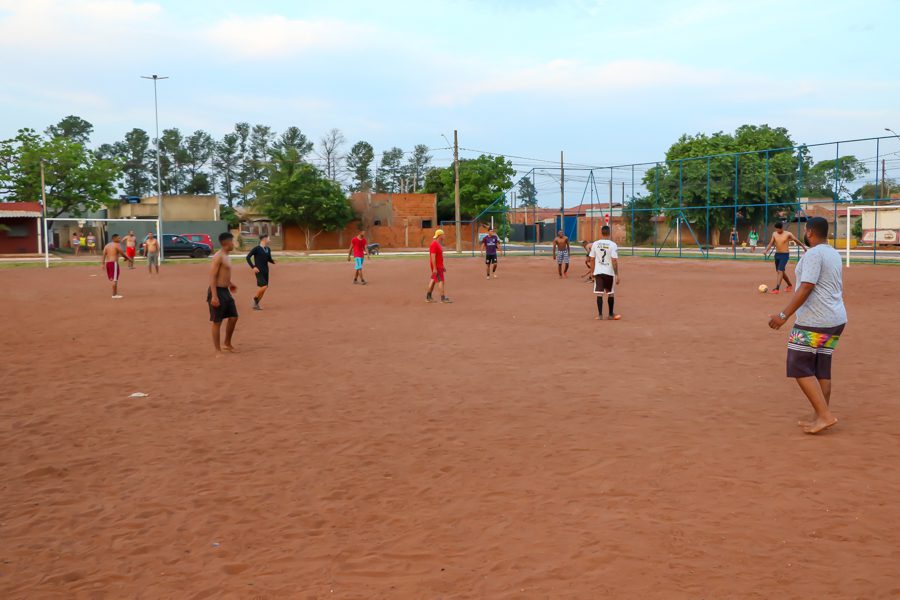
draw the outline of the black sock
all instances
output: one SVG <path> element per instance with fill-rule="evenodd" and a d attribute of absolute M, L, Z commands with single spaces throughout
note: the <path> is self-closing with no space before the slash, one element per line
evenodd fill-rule
<path fill-rule="evenodd" d="M 259 301 L 260 301 L 258 297 L 254 297 L 254 303 L 255 305 L 259 305 Z"/>
<path fill-rule="evenodd" d="M 614 296 L 610 295 L 607 296 L 607 301 L 609 312 L 609 316 L 614 316 L 614 300 L 615 302 Z"/>
<path fill-rule="evenodd" d="M 602 318 L 602 295 L 597 295 L 596 298 L 597 307 L 598 311 L 598 315 Z"/>

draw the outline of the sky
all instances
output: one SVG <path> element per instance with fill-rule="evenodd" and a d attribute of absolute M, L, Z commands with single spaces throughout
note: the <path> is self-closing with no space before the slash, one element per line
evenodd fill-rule
<path fill-rule="evenodd" d="M 350 143 L 365 139 L 379 152 L 394 145 L 409 151 L 417 142 L 433 147 L 436 164 L 447 164 L 452 156 L 443 137 L 458 129 L 464 158 L 478 150 L 556 162 L 563 150 L 568 164 L 605 165 L 657 160 L 681 133 L 731 131 L 745 122 L 787 127 L 796 142 L 810 143 L 884 135 L 885 126 L 900 131 L 900 2 L 889 0 L 763 0 L 631 1 L 583 0 L 280 1 L 0 0 L 0 138 L 12 137 L 21 126 L 40 130 L 72 113 L 95 124 L 94 144 L 119 140 L 134 126 L 153 132 L 153 89 L 140 75 L 157 74 L 171 78 L 159 83 L 160 128 L 204 129 L 219 138 L 239 121 L 272 125 L 278 131 L 295 124 L 315 140 L 336 126 Z M 536 162 L 516 159 L 520 172 Z"/>

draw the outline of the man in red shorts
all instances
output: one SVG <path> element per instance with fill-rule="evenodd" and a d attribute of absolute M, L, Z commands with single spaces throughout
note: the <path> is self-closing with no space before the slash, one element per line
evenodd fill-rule
<path fill-rule="evenodd" d="M 125 251 L 125 256 L 129 263 L 129 269 L 134 269 L 134 261 L 136 253 L 137 240 L 134 231 L 132 230 L 125 236 L 124 240 L 126 248 Z"/>
<path fill-rule="evenodd" d="M 432 295 L 435 286 L 437 283 L 441 296 L 441 303 L 449 303 L 453 302 L 445 295 L 445 274 L 446 270 L 444 266 L 442 241 L 444 234 L 444 230 L 438 229 L 435 233 L 429 252 L 431 271 L 431 278 L 427 289 L 426 302 L 434 302 Z"/>
<path fill-rule="evenodd" d="M 117 285 L 120 272 L 118 260 L 120 256 L 125 257 L 120 245 L 119 234 L 113 234 L 110 242 L 104 248 L 102 254 L 101 263 L 106 271 L 109 281 L 112 282 L 112 299 L 120 299 L 123 297 L 117 293 Z"/>

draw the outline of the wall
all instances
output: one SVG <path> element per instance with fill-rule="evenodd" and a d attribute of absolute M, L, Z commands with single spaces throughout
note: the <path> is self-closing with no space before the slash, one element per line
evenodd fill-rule
<path fill-rule="evenodd" d="M 426 248 L 430 246 L 436 227 L 424 228 L 412 224 L 408 226 L 375 226 L 367 228 L 367 238 L 370 243 L 379 243 L 382 248 Z M 358 234 L 361 225 L 359 221 L 353 221 L 343 231 L 323 233 L 316 237 L 311 251 L 348 250 L 351 238 Z M 297 226 L 285 225 L 283 229 L 284 250 L 307 252 L 304 230 Z M 462 224 L 463 250 L 478 249 L 477 231 L 475 234 L 473 247 L 473 232 L 478 228 L 470 224 Z M 455 250 L 455 225 L 442 225 L 445 235 L 445 247 Z"/>
<path fill-rule="evenodd" d="M 217 195 L 163 195 L 163 209 L 165 221 L 212 221 L 219 217 L 219 203 Z M 108 212 L 110 218 L 156 218 L 158 211 L 158 198 L 154 196 L 141 198 L 140 204 L 131 204 L 123 203 L 109 207 Z"/>
<path fill-rule="evenodd" d="M 0 220 L 0 224 L 8 227 L 11 231 L 0 231 L 0 254 L 32 254 L 39 253 L 38 234 L 39 220 L 34 218 L 9 218 Z"/>

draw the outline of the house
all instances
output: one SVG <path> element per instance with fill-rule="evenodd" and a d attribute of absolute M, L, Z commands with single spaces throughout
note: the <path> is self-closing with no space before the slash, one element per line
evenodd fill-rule
<path fill-rule="evenodd" d="M 434 230 L 438 228 L 437 215 L 437 194 L 393 194 L 361 192 L 352 194 L 349 200 L 355 219 L 341 231 L 323 232 L 307 240 L 307 231 L 295 225 L 283 225 L 283 242 L 285 250 L 332 249 L 344 249 L 349 246 L 350 239 L 362 229 L 366 230 L 369 241 L 378 243 L 384 248 L 427 247 L 431 240 Z M 445 228 L 449 239 L 453 226 Z M 464 233 L 467 240 L 471 235 L 471 230 Z"/>
<path fill-rule="evenodd" d="M 0 254 L 22 254 L 41 253 L 41 226 L 42 208 L 39 202 L 18 202 L 16 203 L 0 203 Z"/>
<path fill-rule="evenodd" d="M 164 221 L 220 221 L 220 206 L 218 197 L 214 194 L 202 195 L 180 194 L 178 195 L 163 195 L 163 213 L 162 217 Z M 124 199 L 119 205 L 111 205 L 108 209 L 108 218 L 114 218 L 155 219 L 159 218 L 159 199 L 157 195 Z"/>

